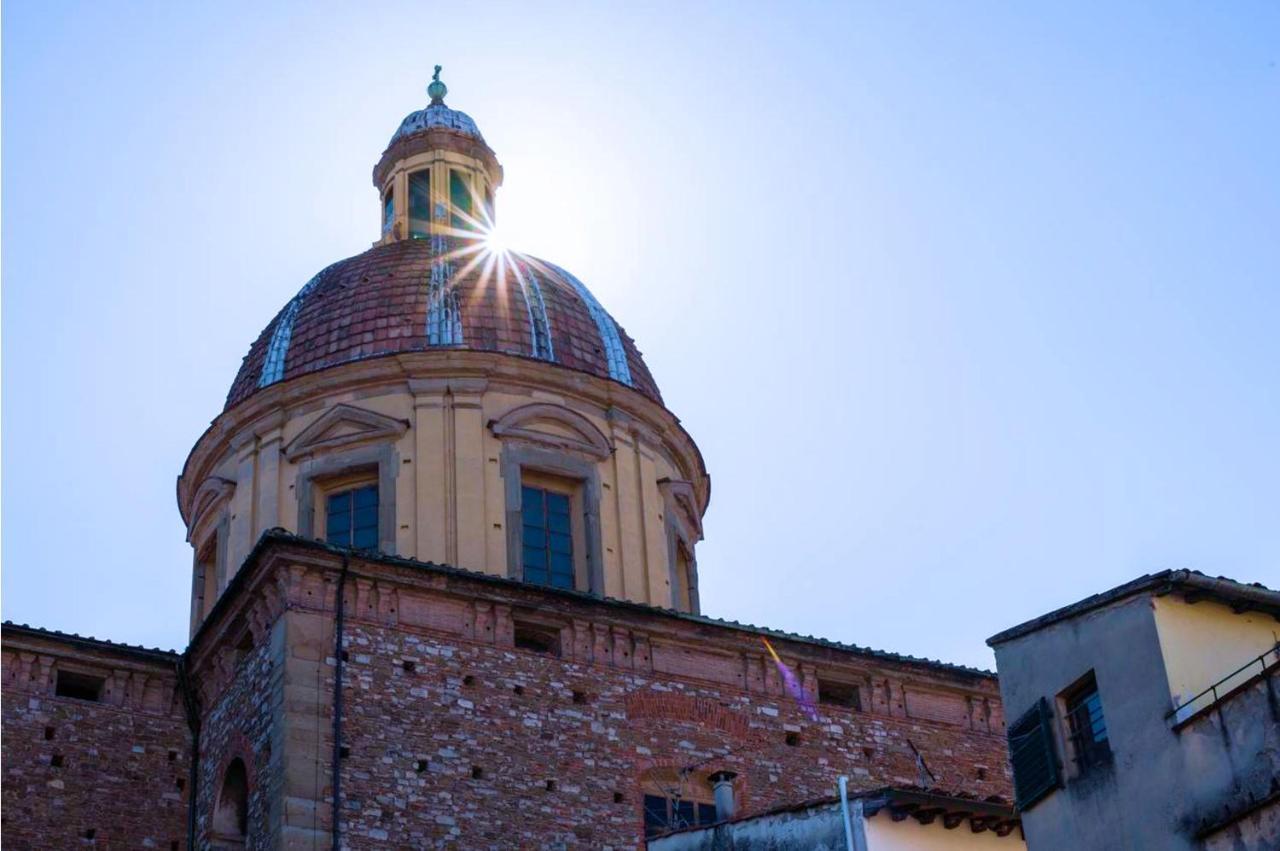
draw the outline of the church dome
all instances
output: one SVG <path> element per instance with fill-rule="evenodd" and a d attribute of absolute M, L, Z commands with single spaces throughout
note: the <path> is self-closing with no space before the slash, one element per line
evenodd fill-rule
<path fill-rule="evenodd" d="M 453 259 L 437 239 L 408 239 L 382 243 L 361 254 L 332 264 L 317 274 L 285 305 L 252 345 L 227 396 L 227 410 L 269 385 L 346 363 L 395 354 L 453 349 L 498 353 L 540 361 L 622 383 L 661 404 L 660 392 L 634 343 L 577 278 L 554 264 L 514 253 Z"/>

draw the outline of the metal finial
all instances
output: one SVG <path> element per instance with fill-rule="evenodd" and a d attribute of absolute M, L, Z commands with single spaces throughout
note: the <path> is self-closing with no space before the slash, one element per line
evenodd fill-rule
<path fill-rule="evenodd" d="M 427 92 L 430 98 L 432 104 L 439 104 L 443 105 L 443 101 L 448 92 L 447 87 L 440 79 L 441 65 L 435 65 L 432 81 L 427 88 Z"/>

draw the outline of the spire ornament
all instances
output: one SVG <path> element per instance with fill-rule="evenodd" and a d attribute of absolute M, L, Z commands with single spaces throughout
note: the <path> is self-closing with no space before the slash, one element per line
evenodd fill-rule
<path fill-rule="evenodd" d="M 431 105 L 444 105 L 444 98 L 447 94 L 448 90 L 446 85 L 440 79 L 441 65 L 435 65 L 432 81 L 427 88 L 427 92 L 431 100 Z"/>

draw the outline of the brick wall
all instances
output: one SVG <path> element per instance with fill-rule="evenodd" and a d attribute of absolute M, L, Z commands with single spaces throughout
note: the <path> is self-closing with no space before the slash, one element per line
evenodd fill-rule
<path fill-rule="evenodd" d="M 173 654 L 134 653 L 106 643 L 62 640 L 57 635 L 7 626 L 4 630 L 2 719 L 3 743 L 2 825 L 0 832 L 4 847 L 11 850 L 89 847 L 177 849 L 185 847 L 190 738 L 177 691 Z M 103 677 L 105 682 L 99 702 L 54 696 L 54 682 L 60 668 Z"/>
<path fill-rule="evenodd" d="M 695 766 L 702 772 L 726 768 L 738 773 L 737 790 L 745 812 L 832 795 L 838 774 L 848 773 L 856 789 L 917 783 L 921 775 L 912 746 L 924 756 L 941 789 L 964 789 L 976 795 L 1008 795 L 1003 737 L 963 730 L 952 725 L 823 707 L 817 721 L 810 720 L 793 701 L 598 665 L 577 663 L 530 652 L 357 622 L 347 630 L 346 709 L 342 739 L 351 752 L 343 767 L 344 836 L 352 848 L 457 846 L 462 847 L 635 847 L 643 831 L 641 775 L 648 768 Z M 787 732 L 798 733 L 798 744 L 787 745 Z"/>

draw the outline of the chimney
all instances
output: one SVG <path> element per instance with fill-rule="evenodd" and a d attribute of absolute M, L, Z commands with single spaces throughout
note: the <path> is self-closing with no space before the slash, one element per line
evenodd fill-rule
<path fill-rule="evenodd" d="M 734 795 L 733 782 L 737 775 L 731 771 L 720 771 L 710 775 L 709 780 L 713 786 L 717 821 L 723 821 L 733 818 L 736 812 L 736 807 Z"/>

